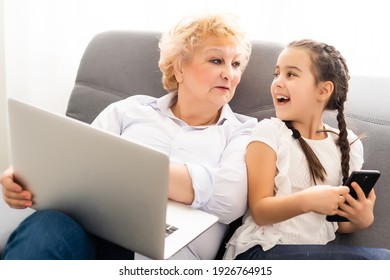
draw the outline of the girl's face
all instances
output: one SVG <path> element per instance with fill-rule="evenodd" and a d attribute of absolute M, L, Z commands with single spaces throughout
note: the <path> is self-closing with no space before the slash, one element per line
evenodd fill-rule
<path fill-rule="evenodd" d="M 187 100 L 194 106 L 201 106 L 206 108 L 211 107 L 218 110 L 225 104 L 229 102 L 233 97 L 237 86 L 240 81 L 242 73 L 240 66 L 240 56 L 239 47 L 229 40 L 211 36 L 200 46 L 194 49 L 189 60 L 183 61 L 176 72 L 176 78 L 179 83 L 179 94 L 185 95 Z"/>
<path fill-rule="evenodd" d="M 320 86 L 316 84 L 314 76 L 311 69 L 312 65 L 308 51 L 302 48 L 286 48 L 279 56 L 275 70 L 275 77 L 271 85 L 271 93 L 272 95 L 277 117 L 282 120 L 286 120 L 306 123 L 314 118 L 322 115 L 324 103 L 319 99 L 320 91 Z"/>

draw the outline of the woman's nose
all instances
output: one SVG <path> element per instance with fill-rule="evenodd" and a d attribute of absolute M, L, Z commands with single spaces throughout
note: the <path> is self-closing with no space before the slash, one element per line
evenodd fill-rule
<path fill-rule="evenodd" d="M 229 81 L 233 79 L 233 72 L 232 67 L 226 66 L 228 67 L 225 67 L 221 73 L 221 75 L 222 79 L 227 80 Z"/>

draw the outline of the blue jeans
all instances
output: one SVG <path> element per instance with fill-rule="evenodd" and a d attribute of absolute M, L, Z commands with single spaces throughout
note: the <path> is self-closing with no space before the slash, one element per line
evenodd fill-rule
<path fill-rule="evenodd" d="M 366 259 L 375 260 L 390 260 L 390 250 L 378 248 L 373 248 L 354 246 L 329 244 L 325 245 L 277 245 L 270 249 L 264 252 L 261 246 L 257 245 L 247 250 L 246 252 L 242 253 L 235 258 L 238 260 L 368 260 Z"/>
<path fill-rule="evenodd" d="M 113 260 L 124 259 L 134 259 L 134 253 L 131 251 L 116 245 L 112 243 L 87 233 L 76 221 L 62 212 L 51 210 L 37 211 L 24 220 L 11 235 L 2 254 L 2 259 L 37 260 L 42 260 L 61 259 L 66 260 L 99 259 Z"/>

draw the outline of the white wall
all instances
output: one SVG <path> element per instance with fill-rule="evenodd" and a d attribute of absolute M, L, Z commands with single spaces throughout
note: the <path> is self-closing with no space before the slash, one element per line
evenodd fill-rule
<path fill-rule="evenodd" d="M 64 112 L 74 81 L 80 59 L 88 42 L 96 33 L 111 29 L 139 29 L 165 31 L 185 15 L 203 11 L 219 11 L 233 13 L 240 16 L 243 24 L 253 39 L 271 40 L 286 43 L 292 40 L 307 37 L 325 41 L 336 46 L 346 57 L 352 74 L 362 74 L 390 76 L 388 69 L 390 59 L 387 49 L 390 41 L 387 28 L 390 24 L 385 0 L 359 0 L 351 1 L 329 0 L 280 0 L 276 1 L 252 0 L 145 0 L 139 1 L 115 0 L 3 0 L 5 13 L 6 81 L 7 94 L 60 113 Z"/>
<path fill-rule="evenodd" d="M 5 77 L 4 51 L 4 49 L 3 14 L 3 0 L 0 0 L 0 136 L 0 172 L 6 168 L 9 164 L 8 143 L 8 135 L 6 127 L 7 122 L 6 121 L 6 106 Z"/>
<path fill-rule="evenodd" d="M 243 25 L 253 39 L 277 41 L 283 43 L 302 38 L 311 38 L 323 41 L 336 46 L 346 57 L 352 75 L 377 75 L 390 77 L 390 57 L 388 49 L 390 42 L 389 30 L 390 22 L 386 0 L 357 0 L 353 1 L 331 0 L 239 0 L 145 0 L 139 1 L 113 0 L 0 0 L 0 170 L 8 164 L 5 100 L 7 96 L 15 97 L 56 112 L 64 113 L 69 96 L 72 89 L 79 62 L 86 45 L 95 34 L 106 30 L 119 29 L 165 31 L 185 15 L 201 12 L 229 12 L 240 16 Z M 4 12 L 4 27 L 2 14 Z"/>

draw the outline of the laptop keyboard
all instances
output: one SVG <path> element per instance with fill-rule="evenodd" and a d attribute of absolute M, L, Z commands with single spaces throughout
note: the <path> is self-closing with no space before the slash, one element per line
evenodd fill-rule
<path fill-rule="evenodd" d="M 171 234 L 177 230 L 178 230 L 178 228 L 172 225 L 166 224 L 166 232 L 165 237 L 169 236 Z"/>

